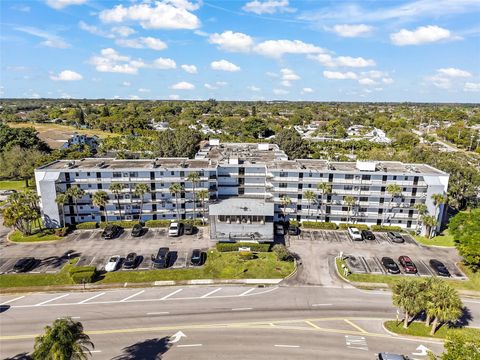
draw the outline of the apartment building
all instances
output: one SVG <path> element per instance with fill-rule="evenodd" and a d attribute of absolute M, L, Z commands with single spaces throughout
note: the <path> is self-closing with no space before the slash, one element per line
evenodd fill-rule
<path fill-rule="evenodd" d="M 447 192 L 449 175 L 428 165 L 373 161 L 361 162 L 333 162 L 307 159 L 291 160 L 275 144 L 221 143 L 217 140 L 211 140 L 199 150 L 194 159 L 182 158 L 161 158 L 149 160 L 118 160 L 110 158 L 91 158 L 73 161 L 56 161 L 35 170 L 35 174 L 43 217 L 46 225 L 51 227 L 60 226 L 62 222 L 62 209 L 67 224 L 90 221 L 120 220 L 120 211 L 123 220 L 139 219 L 142 200 L 134 192 L 135 185 L 141 183 L 147 184 L 150 190 L 143 198 L 142 220 L 159 219 L 184 219 L 206 217 L 209 221 L 211 238 L 219 240 L 236 240 L 273 241 L 273 222 L 283 220 L 345 222 L 373 225 L 378 224 L 394 225 L 413 230 L 418 227 L 419 214 L 414 205 L 421 203 L 425 204 L 430 214 L 437 216 L 440 226 L 444 212 L 443 205 L 437 206 L 430 197 L 434 194 Z M 85 196 L 77 201 L 77 207 L 72 201 L 60 209 L 55 200 L 56 195 L 73 186 L 78 186 L 85 191 Z M 111 195 L 106 209 L 100 209 L 92 204 L 92 194 L 99 190 L 104 190 Z M 193 187 L 197 195 L 200 190 L 208 190 L 209 197 L 203 202 L 198 199 L 194 207 L 193 196 Z M 120 195 L 112 194 L 109 189 L 113 183 L 120 183 L 125 185 Z M 184 190 L 176 196 L 169 191 L 172 184 L 180 184 Z M 388 190 L 390 183 L 400 186 L 400 192 L 393 196 Z M 187 179 L 190 173 L 197 173 L 200 179 L 194 184 Z M 322 183 L 328 183 L 327 189 L 322 188 Z"/>

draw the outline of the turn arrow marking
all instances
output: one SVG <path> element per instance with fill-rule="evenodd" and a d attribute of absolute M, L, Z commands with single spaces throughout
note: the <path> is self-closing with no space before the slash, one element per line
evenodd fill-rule
<path fill-rule="evenodd" d="M 424 356 L 428 355 L 428 352 L 430 349 L 423 345 L 420 345 L 415 349 L 419 351 L 419 352 L 412 353 L 412 355 Z"/>
<path fill-rule="evenodd" d="M 179 331 L 173 335 L 169 341 L 169 343 L 177 343 L 183 337 L 188 337 L 181 331 Z"/>

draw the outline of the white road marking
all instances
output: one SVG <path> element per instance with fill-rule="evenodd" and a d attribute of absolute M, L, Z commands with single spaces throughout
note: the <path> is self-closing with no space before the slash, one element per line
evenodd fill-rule
<path fill-rule="evenodd" d="M 67 316 L 63 317 L 59 317 L 56 319 L 64 319 L 70 317 L 68 318 L 75 319 L 80 319 L 80 317 L 78 316 L 71 317 Z"/>
<path fill-rule="evenodd" d="M 149 315 L 156 315 L 171 314 L 168 312 L 150 312 L 145 314 Z"/>
<path fill-rule="evenodd" d="M 310 306 L 314 307 L 327 306 L 331 306 L 334 304 L 313 304 Z"/>
<path fill-rule="evenodd" d="M 462 301 L 464 302 L 471 303 L 480 304 L 480 301 L 470 300 L 465 299 L 465 300 Z"/>
<path fill-rule="evenodd" d="M 232 311 L 240 311 L 249 310 L 253 310 L 253 308 L 232 308 Z"/>
<path fill-rule="evenodd" d="M 165 300 L 178 293 L 182 291 L 184 289 L 177 289 L 177 290 L 161 298 L 160 300 Z"/>
<path fill-rule="evenodd" d="M 255 288 L 251 288 L 246 291 L 240 294 L 239 296 L 244 296 L 248 294 L 254 290 L 255 290 Z"/>
<path fill-rule="evenodd" d="M 99 350 L 91 350 L 90 353 L 100 353 L 103 351 Z"/>
<path fill-rule="evenodd" d="M 16 298 L 15 298 L 4 302 L 0 304 L 1 305 L 5 305 L 21 299 L 25 297 L 26 296 L 21 296 Z"/>
<path fill-rule="evenodd" d="M 91 265 L 94 261 L 96 257 L 94 256 L 89 264 L 90 267 Z"/>
<path fill-rule="evenodd" d="M 41 306 L 48 303 L 70 295 L 71 294 L 64 294 L 62 295 L 61 295 L 52 299 L 47 300 L 40 303 L 33 305 L 36 306 Z"/>
<path fill-rule="evenodd" d="M 142 290 L 125 298 L 121 300 L 120 301 L 120 302 L 124 302 L 128 300 L 145 292 L 145 290 Z"/>
<path fill-rule="evenodd" d="M 78 302 L 78 304 L 83 304 L 89 301 L 105 294 L 105 292 L 101 293 L 100 293 L 93 296 L 82 301 Z"/>
<path fill-rule="evenodd" d="M 185 347 L 199 347 L 203 345 L 201 344 L 186 344 L 182 345 L 179 345 L 175 346 L 178 348 Z"/>
<path fill-rule="evenodd" d="M 214 290 L 209 292 L 208 293 L 201 296 L 200 298 L 204 298 L 208 297 L 208 296 L 213 294 L 221 290 L 222 290 L 222 288 L 218 288 Z"/>
<path fill-rule="evenodd" d="M 357 349 L 361 350 L 368 351 L 368 347 L 366 338 L 362 336 L 345 335 L 346 345 L 348 347 L 353 349 Z"/>
<path fill-rule="evenodd" d="M 297 345 L 290 345 L 278 344 L 273 346 L 275 347 L 290 348 L 298 348 L 301 346 Z"/>

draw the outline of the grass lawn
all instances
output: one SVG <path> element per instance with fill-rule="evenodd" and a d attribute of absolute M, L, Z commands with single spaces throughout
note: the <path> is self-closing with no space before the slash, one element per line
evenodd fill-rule
<path fill-rule="evenodd" d="M 415 240 L 420 243 L 427 246 L 434 245 L 440 246 L 453 247 L 455 246 L 453 236 L 449 234 L 448 230 L 447 228 L 442 234 L 431 239 L 426 238 L 428 237 L 420 236 L 414 236 Z"/>
<path fill-rule="evenodd" d="M 54 234 L 54 231 L 50 229 L 46 229 L 29 236 L 24 236 L 21 232 L 17 230 L 12 233 L 9 238 L 11 241 L 16 242 L 37 242 L 50 241 L 54 241 L 62 239 L 62 238 Z"/>
<path fill-rule="evenodd" d="M 4 180 L 0 181 L 0 190 L 14 190 L 19 191 L 24 190 L 26 189 L 24 180 Z M 32 185 L 31 180 L 28 185 Z"/>
<path fill-rule="evenodd" d="M 7 124 L 13 128 L 21 128 L 32 127 L 36 129 L 39 133 L 40 137 L 49 138 L 49 133 L 62 134 L 66 134 L 70 135 L 74 133 L 83 134 L 90 136 L 96 135 L 101 138 L 112 136 L 118 136 L 121 134 L 110 133 L 95 129 L 78 129 L 72 126 L 50 123 L 13 122 Z"/>
<path fill-rule="evenodd" d="M 435 338 L 444 339 L 449 332 L 454 331 L 458 331 L 464 333 L 469 333 L 473 335 L 478 338 L 480 338 L 480 329 L 476 328 L 450 328 L 445 325 L 437 329 L 434 335 L 430 335 L 431 327 L 427 327 L 423 322 L 413 322 L 409 325 L 407 329 L 403 329 L 403 322 L 398 323 L 392 320 L 393 321 L 386 321 L 384 324 L 388 330 L 397 334 L 403 335 L 407 335 L 425 337 L 431 337 Z"/>
<path fill-rule="evenodd" d="M 48 286 L 55 285 L 67 285 L 74 284 L 69 274 L 69 270 L 78 262 L 78 259 L 73 259 L 63 267 L 58 273 L 52 274 L 2 274 L 0 277 L 0 288 L 19 287 Z"/>
<path fill-rule="evenodd" d="M 100 283 L 144 282 L 166 280 L 218 279 L 266 278 L 283 278 L 290 274 L 294 268 L 293 262 L 288 262 L 278 261 L 274 253 L 257 253 L 258 259 L 244 261 L 240 260 L 238 253 L 221 253 L 213 250 L 208 252 L 207 262 L 204 266 L 199 268 L 179 269 L 171 269 L 140 271 L 136 271 L 114 272 L 105 274 Z"/>

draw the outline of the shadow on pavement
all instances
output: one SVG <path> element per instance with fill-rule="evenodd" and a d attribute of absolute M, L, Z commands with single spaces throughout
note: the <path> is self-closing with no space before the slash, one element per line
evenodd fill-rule
<path fill-rule="evenodd" d="M 166 353 L 170 347 L 169 340 L 171 339 L 167 336 L 160 339 L 156 338 L 154 339 L 150 339 L 140 342 L 134 344 L 124 348 L 122 354 L 113 358 L 113 360 L 131 360 L 135 359 L 140 360 L 158 360 L 162 359 L 162 355 Z"/>
<path fill-rule="evenodd" d="M 29 360 L 33 359 L 29 356 L 29 354 L 25 352 L 23 353 L 21 353 L 14 356 L 13 357 L 5 358 L 5 360 Z"/>
<path fill-rule="evenodd" d="M 453 327 L 461 327 L 468 326 L 470 322 L 473 318 L 471 312 L 467 307 L 463 307 L 462 310 L 462 314 L 460 318 L 456 321 L 453 323 Z"/>
<path fill-rule="evenodd" d="M 0 305 L 0 313 L 2 313 L 6 311 L 10 308 L 10 305 Z"/>

